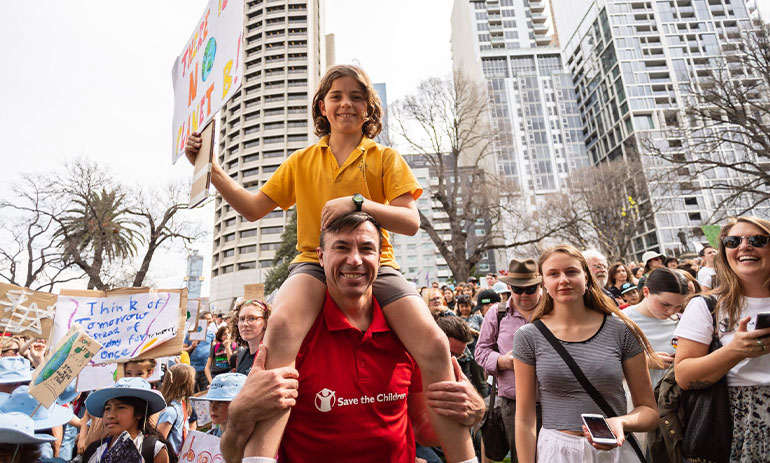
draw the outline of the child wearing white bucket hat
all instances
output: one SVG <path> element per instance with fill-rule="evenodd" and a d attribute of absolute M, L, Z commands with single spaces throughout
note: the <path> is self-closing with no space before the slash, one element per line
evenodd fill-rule
<path fill-rule="evenodd" d="M 210 385 L 206 395 L 198 397 L 191 397 L 190 400 L 199 401 L 209 401 L 209 407 L 212 423 L 217 426 L 213 428 L 207 433 L 220 438 L 226 429 L 230 402 L 234 399 L 243 386 L 247 377 L 246 375 L 238 373 L 224 373 L 215 377 Z"/>
<path fill-rule="evenodd" d="M 27 384 L 31 381 L 31 375 L 30 362 L 25 358 L 18 356 L 0 357 L 0 401 L 19 386 Z"/>
<path fill-rule="evenodd" d="M 103 461 L 120 461 L 124 463 L 140 462 L 149 463 L 166 463 L 170 461 L 170 454 L 165 441 L 149 423 L 148 417 L 164 409 L 167 403 L 157 391 L 153 390 L 148 382 L 142 378 L 134 377 L 126 377 L 118 380 L 114 387 L 106 388 L 91 393 L 85 401 L 86 408 L 92 416 L 101 418 L 107 437 L 90 445 L 83 454 L 83 463 L 95 463 Z M 133 448 L 127 445 L 132 442 Z"/>
<path fill-rule="evenodd" d="M 40 444 L 49 443 L 55 440 L 53 436 L 45 434 L 40 434 L 36 433 L 34 421 L 29 415 L 19 412 L 10 412 L 6 413 L 0 413 L 0 461 L 9 463 L 38 461 L 40 457 Z"/>

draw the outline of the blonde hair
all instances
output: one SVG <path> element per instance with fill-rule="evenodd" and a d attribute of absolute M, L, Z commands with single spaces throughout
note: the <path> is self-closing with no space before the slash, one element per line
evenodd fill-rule
<path fill-rule="evenodd" d="M 195 369 L 189 365 L 183 364 L 177 364 L 168 368 L 161 384 L 160 391 L 167 403 L 174 401 L 187 402 L 189 398 L 194 393 L 195 381 Z"/>
<path fill-rule="evenodd" d="M 755 226 L 770 236 L 770 221 L 753 216 L 732 218 L 722 229 L 719 236 L 718 251 L 714 261 L 716 287 L 705 294 L 716 296 L 717 300 L 715 311 L 715 317 L 717 321 L 727 318 L 728 322 L 727 330 L 732 331 L 738 325 L 745 302 L 745 298 L 740 280 L 728 263 L 726 253 L 726 249 L 721 242 L 729 233 L 733 227 L 739 223 L 747 223 Z M 770 286 L 770 274 L 764 282 L 764 286 Z M 716 330 L 719 330 L 719 323 L 716 323 Z"/>
<path fill-rule="evenodd" d="M 661 362 L 641 329 L 619 309 L 611 299 L 605 295 L 601 288 L 595 281 L 581 252 L 577 249 L 570 245 L 562 244 L 550 248 L 541 255 L 538 262 L 538 272 L 543 275 L 543 265 L 546 260 L 556 253 L 562 253 L 578 260 L 587 278 L 586 290 L 583 296 L 583 300 L 585 307 L 606 315 L 615 315 L 626 324 L 634 336 L 641 344 L 645 353 L 652 363 L 662 366 Z M 544 291 L 545 293 L 534 310 L 531 321 L 537 320 L 550 313 L 554 310 L 554 300 L 548 292 Z"/>
<path fill-rule="evenodd" d="M 378 135 L 382 129 L 382 112 L 380 99 L 367 74 L 360 67 L 351 65 L 337 65 L 328 69 L 319 84 L 313 99 L 312 114 L 315 126 L 315 134 L 320 137 L 331 134 L 331 127 L 329 121 L 321 112 L 320 103 L 326 96 L 335 80 L 342 77 L 352 77 L 364 89 L 367 107 L 365 115 L 365 121 L 362 128 L 362 133 L 372 139 Z"/>
<path fill-rule="evenodd" d="M 230 328 L 231 338 L 240 346 L 247 346 L 248 344 L 240 335 L 238 327 L 238 320 L 241 309 L 245 306 L 252 305 L 262 310 L 264 315 L 265 327 L 265 331 L 267 328 L 267 323 L 271 313 L 271 309 L 270 305 L 263 301 L 254 299 L 255 300 L 244 300 L 238 303 L 228 316 L 230 321 Z"/>

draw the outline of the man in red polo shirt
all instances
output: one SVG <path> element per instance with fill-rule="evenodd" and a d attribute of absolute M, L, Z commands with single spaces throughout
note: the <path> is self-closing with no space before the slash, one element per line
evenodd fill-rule
<path fill-rule="evenodd" d="M 428 420 L 426 401 L 421 389 L 421 379 L 417 364 L 388 326 L 371 289 L 379 264 L 381 237 L 380 226 L 365 213 L 351 213 L 338 218 L 323 231 L 318 254 L 327 280 L 328 294 L 321 313 L 303 342 L 296 361 L 300 379 L 297 399 L 284 432 L 278 456 L 280 462 L 328 461 L 347 462 L 396 462 L 413 463 L 415 459 L 415 437 L 423 444 L 436 445 L 437 438 Z M 260 453 L 251 440 L 245 446 L 243 462 L 267 462 L 273 459 L 252 456 Z"/>

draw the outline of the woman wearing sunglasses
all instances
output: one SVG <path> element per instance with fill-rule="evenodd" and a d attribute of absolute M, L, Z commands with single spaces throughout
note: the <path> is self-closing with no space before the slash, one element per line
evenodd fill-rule
<path fill-rule="evenodd" d="M 770 456 L 770 355 L 770 328 L 756 330 L 755 325 L 759 313 L 770 312 L 770 221 L 754 217 L 742 217 L 733 220 L 721 230 L 719 248 L 715 261 L 717 287 L 710 292 L 716 299 L 715 317 L 718 335 L 723 347 L 708 354 L 714 326 L 712 316 L 703 298 L 695 298 L 689 303 L 675 332 L 679 339 L 675 364 L 676 381 L 684 389 L 696 389 L 710 386 L 726 375 L 733 423 L 731 462 L 770 462 Z"/>
<path fill-rule="evenodd" d="M 240 347 L 236 355 L 235 372 L 247 375 L 250 371 L 264 336 L 270 314 L 270 307 L 265 303 L 258 300 L 245 300 L 237 305 L 231 316 L 231 329 L 232 337 Z"/>

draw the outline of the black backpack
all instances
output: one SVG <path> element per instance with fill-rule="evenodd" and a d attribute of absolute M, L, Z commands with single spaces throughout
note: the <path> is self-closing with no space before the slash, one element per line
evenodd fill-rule
<path fill-rule="evenodd" d="M 145 462 L 146 463 L 154 463 L 154 451 L 155 445 L 158 440 L 157 436 L 147 435 L 143 440 L 140 453 Z M 85 450 L 82 457 L 82 463 L 87 463 L 96 451 L 99 446 L 104 442 L 102 441 L 95 441 L 88 446 Z M 168 442 L 164 442 L 168 455 L 170 463 L 178 463 L 178 458 L 175 452 L 171 448 Z"/>

